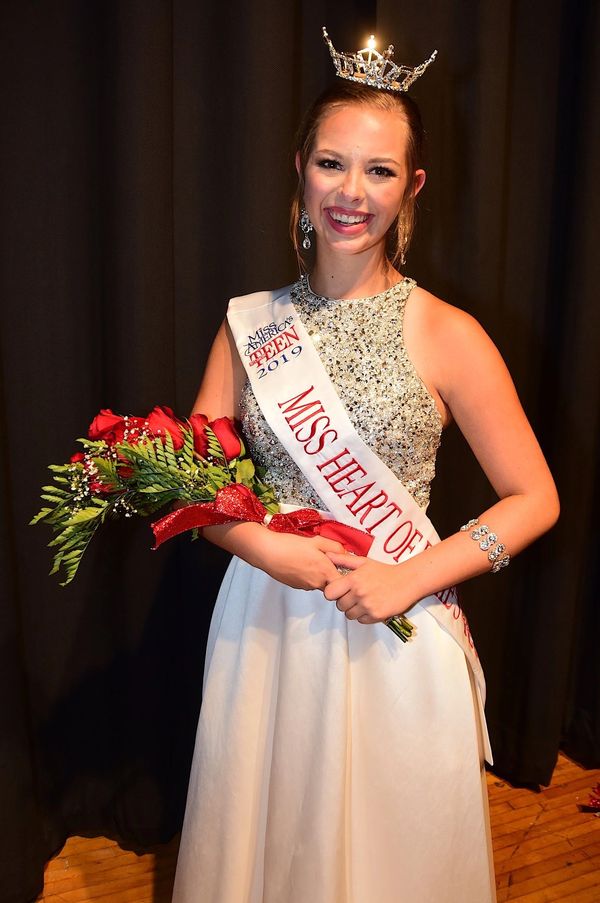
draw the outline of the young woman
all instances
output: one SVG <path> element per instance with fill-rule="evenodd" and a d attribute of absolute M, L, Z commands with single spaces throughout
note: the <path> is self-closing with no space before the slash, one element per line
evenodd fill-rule
<path fill-rule="evenodd" d="M 204 529 L 206 537 L 234 554 L 216 604 L 208 643 L 203 698 L 173 903 L 482 903 L 495 899 L 483 765 L 487 736 L 481 710 L 483 679 L 465 619 L 448 587 L 501 565 L 552 526 L 559 514 L 555 486 L 498 350 L 474 318 L 428 293 L 398 270 L 412 233 L 415 199 L 426 179 L 421 165 L 422 129 L 417 107 L 402 93 L 339 80 L 312 105 L 300 130 L 296 156 L 298 187 L 292 210 L 293 235 L 300 255 L 310 243 L 310 272 L 291 287 L 234 300 L 215 341 L 194 408 L 212 418 L 225 415 L 241 418 L 252 457 L 268 469 L 266 478 L 284 504 L 321 509 L 374 538 L 369 556 L 348 554 L 334 539 L 277 534 L 258 524 L 240 523 Z M 454 418 L 500 499 L 467 528 L 439 542 L 425 514 L 441 433 Z M 405 646 L 384 622 L 404 611 L 416 630 Z"/>

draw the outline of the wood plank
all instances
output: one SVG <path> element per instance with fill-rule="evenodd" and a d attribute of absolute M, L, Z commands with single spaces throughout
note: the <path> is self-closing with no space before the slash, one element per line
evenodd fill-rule
<path fill-rule="evenodd" d="M 513 903 L 553 903 L 557 900 L 561 903 L 570 896 L 572 900 L 579 902 L 584 891 L 596 893 L 591 899 L 596 901 L 600 900 L 600 877 L 597 870 L 564 881 L 551 887 L 545 887 L 533 890 L 528 893 L 521 894 L 507 898 L 502 896 L 502 891 L 498 891 L 498 903 L 504 903 L 508 898 Z"/>
<path fill-rule="evenodd" d="M 577 803 L 586 803 L 592 787 L 600 781 L 600 771 L 586 771 L 562 754 L 558 760 L 551 784 L 540 792 L 514 787 L 489 772 L 487 777 L 499 903 L 600 903 L 600 817 L 578 811 Z M 123 849 L 114 841 L 103 838 L 71 837 L 46 867 L 44 891 L 37 903 L 170 903 L 178 846 L 178 839 L 141 855 Z"/>
<path fill-rule="evenodd" d="M 561 755 L 550 786 L 539 793 L 518 788 L 512 793 L 506 782 L 497 782 L 488 774 L 488 781 L 498 896 L 498 903 L 539 903 L 568 900 L 574 903 L 600 902 L 600 818 L 579 811 L 577 803 L 586 803 L 592 787 L 600 779 L 600 771 L 585 771 Z M 507 812 L 507 804 L 515 810 L 514 818 Z"/>

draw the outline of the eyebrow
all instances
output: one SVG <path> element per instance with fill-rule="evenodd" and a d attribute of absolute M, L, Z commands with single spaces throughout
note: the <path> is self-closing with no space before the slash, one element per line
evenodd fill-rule
<path fill-rule="evenodd" d="M 366 162 L 371 165 L 375 163 L 391 163 L 399 167 L 402 165 L 393 158 L 385 157 L 374 157 Z M 326 148 L 318 148 L 312 152 L 316 154 L 329 154 L 336 157 L 340 157 L 342 156 L 339 152 Z"/>

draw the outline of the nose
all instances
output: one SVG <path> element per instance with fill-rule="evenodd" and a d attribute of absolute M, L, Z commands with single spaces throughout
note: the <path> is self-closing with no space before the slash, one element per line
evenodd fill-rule
<path fill-rule="evenodd" d="M 340 197 L 349 202 L 355 202 L 361 199 L 363 195 L 362 182 L 362 173 L 359 167 L 350 166 L 346 171 L 340 186 Z"/>

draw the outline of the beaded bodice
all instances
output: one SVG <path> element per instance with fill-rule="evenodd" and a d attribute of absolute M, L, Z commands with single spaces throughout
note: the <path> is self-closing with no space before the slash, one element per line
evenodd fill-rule
<path fill-rule="evenodd" d="M 292 301 L 318 352 L 325 368 L 359 435 L 396 475 L 421 507 L 426 507 L 429 500 L 429 487 L 435 473 L 435 461 L 442 430 L 441 418 L 433 399 L 418 375 L 406 352 L 403 339 L 403 323 L 405 304 L 416 281 L 405 277 L 401 282 L 384 292 L 368 298 L 335 300 L 318 296 L 311 291 L 306 279 L 299 280 L 291 289 Z M 254 461 L 267 469 L 265 481 L 273 486 L 279 501 L 321 508 L 325 506 L 278 440 L 263 416 L 247 379 L 240 398 L 240 416 L 249 451 Z"/>

